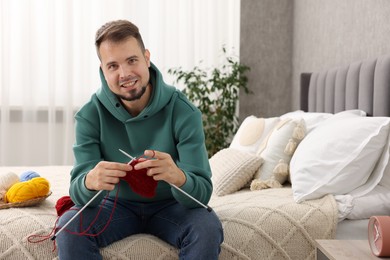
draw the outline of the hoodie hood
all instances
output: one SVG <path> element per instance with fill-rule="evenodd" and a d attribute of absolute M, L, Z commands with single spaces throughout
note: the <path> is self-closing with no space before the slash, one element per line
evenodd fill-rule
<path fill-rule="evenodd" d="M 167 85 L 163 80 L 162 74 L 152 62 L 149 68 L 150 78 L 150 82 L 152 86 L 152 90 L 151 97 L 146 107 L 142 110 L 140 114 L 135 117 L 131 116 L 123 106 L 119 99 L 109 88 L 104 76 L 103 72 L 101 68 L 99 68 L 100 77 L 102 84 L 101 88 L 96 92 L 97 98 L 110 113 L 121 122 L 134 121 L 141 120 L 149 117 L 155 114 L 161 110 L 171 99 L 176 90 L 173 86 Z"/>

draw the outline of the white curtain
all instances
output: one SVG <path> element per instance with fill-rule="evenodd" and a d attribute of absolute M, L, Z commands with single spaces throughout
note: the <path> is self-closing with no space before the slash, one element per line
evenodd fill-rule
<path fill-rule="evenodd" d="M 95 52 L 94 39 L 96 30 L 107 21 L 119 19 L 127 19 L 135 23 L 139 27 L 147 48 L 151 51 L 151 59 L 162 71 L 167 82 L 173 84 L 173 78 L 166 73 L 169 68 L 181 66 L 188 70 L 202 61 L 204 67 L 218 66 L 221 57 L 223 45 L 233 55 L 239 56 L 239 28 L 240 0 L 0 0 L 0 165 L 60 165 L 73 163 L 72 146 L 74 139 L 74 114 L 100 86 L 98 74 L 99 62 Z"/>

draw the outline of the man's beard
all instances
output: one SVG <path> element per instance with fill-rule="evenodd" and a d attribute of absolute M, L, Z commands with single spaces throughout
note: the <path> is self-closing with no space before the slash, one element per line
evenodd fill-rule
<path fill-rule="evenodd" d="M 120 95 L 116 95 L 121 99 L 127 101 L 134 101 L 140 99 L 146 91 L 147 86 L 143 86 L 138 93 L 136 88 L 130 91 L 131 96 Z"/>

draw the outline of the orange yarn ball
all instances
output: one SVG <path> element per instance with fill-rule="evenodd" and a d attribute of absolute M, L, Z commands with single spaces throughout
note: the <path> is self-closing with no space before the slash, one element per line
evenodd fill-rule
<path fill-rule="evenodd" d="M 50 189 L 50 185 L 47 179 L 41 177 L 37 177 L 28 181 L 22 182 L 17 183 L 11 186 L 5 195 L 5 201 L 12 203 L 21 202 L 36 198 L 45 196 L 49 193 Z"/>

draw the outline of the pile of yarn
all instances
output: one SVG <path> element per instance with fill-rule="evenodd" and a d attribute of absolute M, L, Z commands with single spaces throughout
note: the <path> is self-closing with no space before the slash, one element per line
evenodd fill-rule
<path fill-rule="evenodd" d="M 6 174 L 0 176 L 0 193 L 5 203 L 13 203 L 22 202 L 41 197 L 48 195 L 50 191 L 50 185 L 47 179 L 43 178 L 37 173 L 33 171 L 25 171 L 19 177 L 17 174 L 10 172 Z"/>

